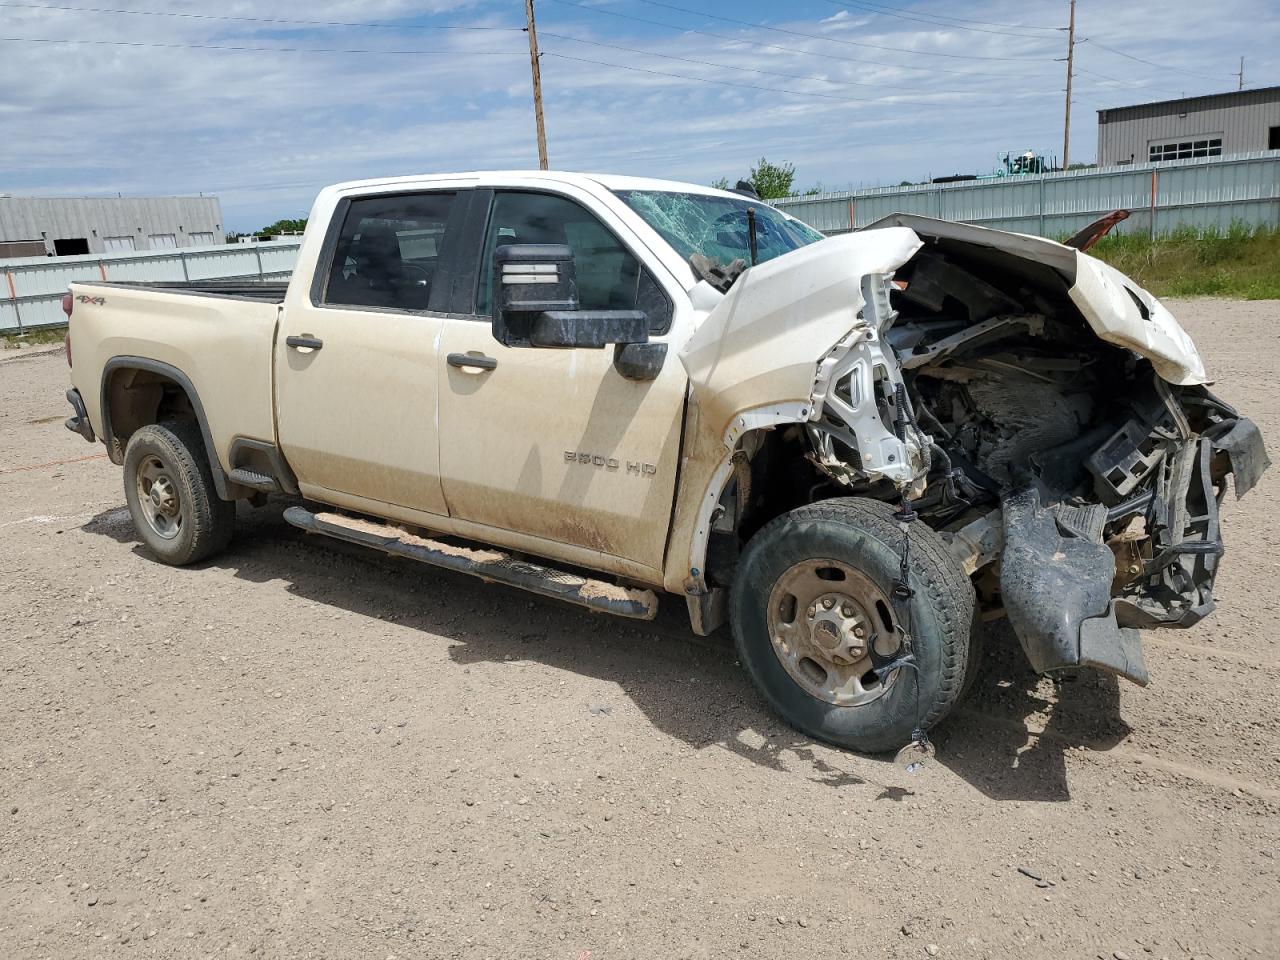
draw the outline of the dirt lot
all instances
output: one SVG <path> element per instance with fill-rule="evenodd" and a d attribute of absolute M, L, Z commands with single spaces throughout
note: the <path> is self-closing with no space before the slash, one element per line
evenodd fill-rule
<path fill-rule="evenodd" d="M 887 762 L 813 745 L 762 710 L 724 639 L 693 639 L 675 602 L 655 626 L 632 627 L 481 582 L 307 539 L 282 522 L 279 507 L 245 511 L 230 553 L 197 569 L 171 569 L 148 560 L 134 544 L 117 467 L 62 426 L 67 375 L 62 356 L 7 356 L 0 363 L 0 948 L 2 957 L 555 958 L 691 957 L 1220 958 L 1280 956 L 1280 660 L 1278 468 L 1242 504 L 1228 503 L 1219 614 L 1194 630 L 1146 636 L 1149 689 L 1090 674 L 1056 686 L 1029 673 L 1007 631 L 993 628 L 982 680 L 961 712 L 936 733 L 938 764 L 913 778 Z M 1178 304 L 1224 393 L 1280 444 L 1280 304 L 1200 301 Z"/>

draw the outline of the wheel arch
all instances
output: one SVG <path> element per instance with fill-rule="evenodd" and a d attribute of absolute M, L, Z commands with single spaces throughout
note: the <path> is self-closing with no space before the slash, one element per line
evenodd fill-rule
<path fill-rule="evenodd" d="M 684 561 L 672 565 L 679 579 L 679 589 L 685 595 L 694 629 L 699 634 L 709 633 L 723 622 L 725 586 L 708 580 L 708 565 L 712 563 L 712 542 L 720 515 L 731 506 L 727 499 L 740 495 L 743 481 L 757 494 L 764 493 L 764 502 L 753 502 L 749 514 L 735 518 L 734 533 L 738 530 L 737 523 L 745 519 L 753 530 L 801 502 L 791 502 L 773 488 L 773 476 L 758 484 L 761 463 L 769 462 L 772 473 L 800 458 L 800 466 L 814 470 L 799 450 L 789 450 L 789 428 L 800 427 L 809 420 L 809 403 L 774 404 L 737 413 L 723 437 L 712 442 L 708 436 L 703 442 L 715 451 L 714 459 L 700 455 L 702 474 L 694 481 L 700 492 L 688 495 L 688 533 L 683 547 L 677 546 Z M 785 448 L 786 456 L 777 456 Z"/>
<path fill-rule="evenodd" d="M 185 399 L 199 428 L 217 495 L 224 500 L 236 499 L 230 483 L 217 455 L 206 415 L 197 390 L 189 377 L 182 371 L 171 364 L 144 357 L 121 355 L 110 358 L 103 367 L 100 401 L 103 439 L 112 462 L 123 463 L 124 446 L 130 434 L 140 426 L 159 422 L 166 385 L 176 388 Z M 160 388 L 155 393 L 135 398 L 117 396 L 124 390 L 115 390 L 117 378 L 128 373 L 142 373 L 154 377 L 148 382 Z"/>

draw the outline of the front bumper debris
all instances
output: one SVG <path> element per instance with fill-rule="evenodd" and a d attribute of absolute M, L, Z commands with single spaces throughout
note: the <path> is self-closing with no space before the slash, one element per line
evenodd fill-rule
<path fill-rule="evenodd" d="M 66 391 L 66 398 L 73 407 L 75 415 L 67 419 L 64 424 L 67 429 L 82 436 L 87 442 L 94 442 L 95 435 L 86 410 L 82 397 L 77 389 L 73 388 Z"/>
<path fill-rule="evenodd" d="M 1033 481 L 1002 496 L 1004 544 L 999 585 L 1006 613 L 1033 667 L 1040 673 L 1081 666 L 1096 666 L 1145 686 L 1148 676 L 1141 651 L 1138 629 L 1193 626 L 1214 610 L 1213 583 L 1224 548 L 1219 525 L 1219 508 L 1231 473 L 1237 498 L 1244 496 L 1270 464 L 1258 427 L 1200 386 L 1174 392 L 1158 382 L 1150 405 L 1140 408 L 1083 460 L 1097 502 L 1061 493 L 1073 487 L 1079 458 L 1045 456 Z"/>

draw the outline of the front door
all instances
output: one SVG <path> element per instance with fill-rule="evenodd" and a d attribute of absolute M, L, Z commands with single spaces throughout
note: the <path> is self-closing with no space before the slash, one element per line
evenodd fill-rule
<path fill-rule="evenodd" d="M 567 243 L 574 251 L 581 308 L 647 310 L 654 341 L 666 341 L 672 324 L 673 300 L 618 236 L 584 207 L 566 197 L 550 193 L 509 191 L 495 194 L 484 239 L 473 316 L 445 318 L 439 352 L 442 477 L 450 516 L 622 558 L 660 570 L 675 488 L 687 377 L 672 348 L 655 380 L 629 381 L 614 367 L 614 348 L 565 350 L 505 347 L 492 338 L 489 265 L 496 245 L 516 243 Z"/>
<path fill-rule="evenodd" d="M 297 475 L 303 494 L 322 500 L 332 491 L 443 515 L 446 511 L 440 481 L 438 432 L 436 346 L 449 296 L 447 252 L 458 227 L 459 194 L 450 191 L 358 197 L 339 205 L 334 218 L 338 231 L 326 244 L 313 289 L 290 297 L 278 332 L 275 361 L 279 436 L 282 450 Z"/>

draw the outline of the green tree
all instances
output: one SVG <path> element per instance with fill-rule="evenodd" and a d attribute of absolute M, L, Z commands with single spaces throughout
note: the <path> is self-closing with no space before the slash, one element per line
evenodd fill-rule
<path fill-rule="evenodd" d="M 788 163 L 779 165 L 771 163 L 762 157 L 757 165 L 751 169 L 749 178 L 758 195 L 764 200 L 785 198 L 792 195 L 792 190 L 795 178 L 795 166 Z"/>
<path fill-rule="evenodd" d="M 299 233 L 305 230 L 307 223 L 307 218 L 300 219 L 281 219 L 270 225 L 263 228 L 258 233 L 261 235 L 277 235 L 291 233 Z"/>
<path fill-rule="evenodd" d="M 722 176 L 710 184 L 711 188 L 722 190 L 728 190 L 732 187 L 727 177 Z"/>

